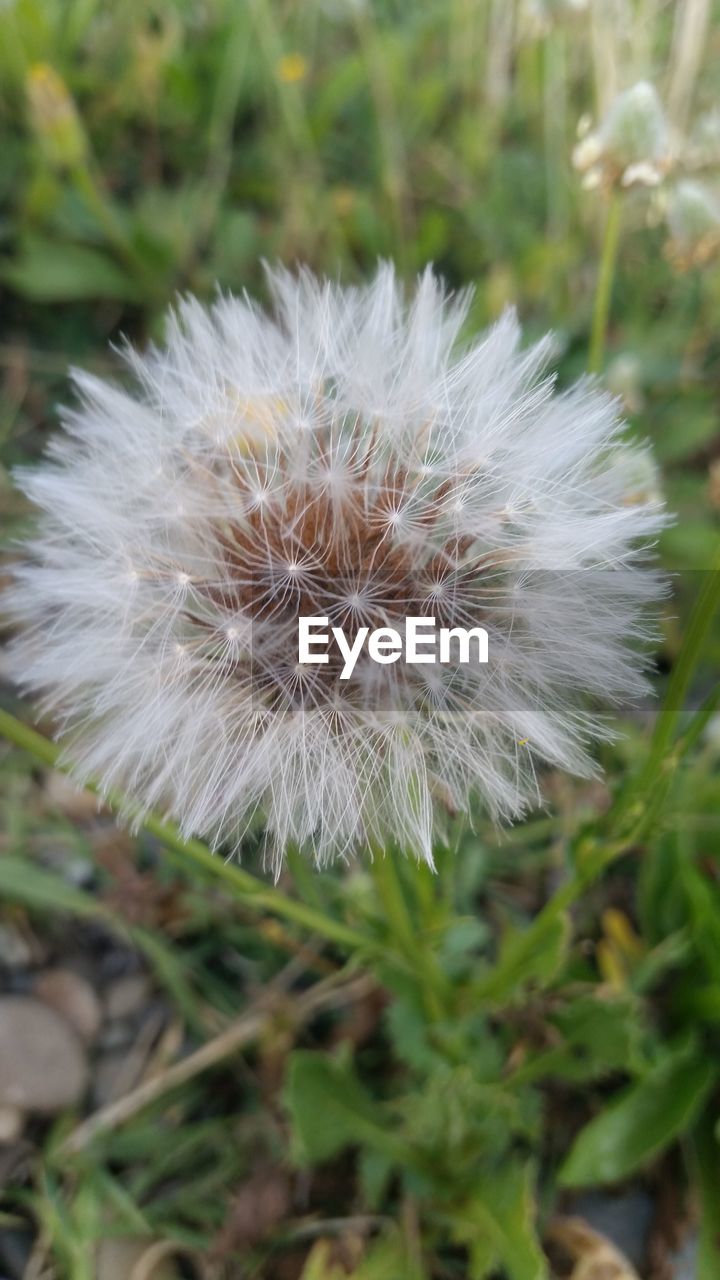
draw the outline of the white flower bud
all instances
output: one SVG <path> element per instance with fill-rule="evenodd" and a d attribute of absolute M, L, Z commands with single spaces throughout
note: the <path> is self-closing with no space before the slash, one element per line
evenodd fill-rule
<path fill-rule="evenodd" d="M 686 266 L 703 264 L 720 252 L 720 195 L 702 182 L 695 180 L 683 180 L 674 187 L 668 199 L 666 216 L 671 238 L 668 248 L 668 255 L 679 265 Z"/>
<path fill-rule="evenodd" d="M 619 182 L 623 187 L 640 186 L 655 187 L 661 182 L 671 163 L 671 141 L 670 130 L 657 91 L 649 82 L 641 81 L 618 96 L 595 131 L 584 136 L 573 151 L 573 165 L 586 176 L 585 186 L 612 185 Z"/>
<path fill-rule="evenodd" d="M 606 374 L 606 382 L 610 390 L 621 399 L 626 413 L 637 413 L 642 409 L 643 399 L 640 362 L 637 357 L 629 353 L 622 353 L 614 358 L 609 364 Z"/>
<path fill-rule="evenodd" d="M 658 95 L 653 85 L 645 81 L 641 81 L 618 96 L 610 108 L 600 128 L 600 138 L 605 152 L 622 168 L 632 164 L 662 162 L 667 154 L 669 145 L 669 133 L 667 121 Z"/>

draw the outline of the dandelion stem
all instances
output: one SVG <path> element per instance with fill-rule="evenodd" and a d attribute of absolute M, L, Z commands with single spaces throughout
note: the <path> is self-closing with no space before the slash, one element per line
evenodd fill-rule
<path fill-rule="evenodd" d="M 240 897 L 251 905 L 268 911 L 325 938 L 352 952 L 367 952 L 373 950 L 372 940 L 359 932 L 319 910 L 288 897 L 280 890 L 263 882 L 234 863 L 226 861 L 198 839 L 185 839 L 175 825 L 152 813 L 138 812 L 137 817 L 144 828 L 184 862 L 193 862 L 215 877 L 226 882 Z M 67 772 L 60 747 L 6 711 L 0 709 L 0 734 L 16 746 L 29 753 L 44 765 Z M 94 792 L 114 811 L 127 812 L 128 806 L 125 797 L 101 791 L 93 784 L 85 783 L 86 789 Z"/>
<path fill-rule="evenodd" d="M 605 227 L 602 251 L 596 288 L 593 312 L 588 366 L 591 373 L 600 373 L 603 366 L 610 308 L 619 240 L 621 203 L 618 193 L 614 191 L 610 198 Z"/>

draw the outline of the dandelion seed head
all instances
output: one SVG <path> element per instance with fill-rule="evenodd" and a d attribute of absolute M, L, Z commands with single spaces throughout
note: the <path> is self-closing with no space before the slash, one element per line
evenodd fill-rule
<path fill-rule="evenodd" d="M 720 192 L 714 187 L 698 180 L 686 179 L 678 182 L 667 198 L 666 217 L 670 237 L 665 249 L 666 256 L 680 269 L 703 266 L 720 256 Z"/>
<path fill-rule="evenodd" d="M 12 660 L 18 679 L 55 716 L 78 774 L 178 817 L 182 830 L 233 847 L 256 814 L 262 813 L 276 866 L 290 841 L 309 850 L 319 864 L 392 839 L 427 862 L 446 815 L 479 802 L 498 820 L 513 820 L 538 800 L 539 766 L 592 774 L 591 743 L 609 732 L 586 698 L 623 701 L 646 687 L 633 639 L 642 636 L 644 611 L 662 590 L 647 562 L 647 548 L 665 519 L 644 450 L 625 443 L 614 399 L 587 380 L 558 393 L 548 372 L 550 340 L 524 350 L 513 312 L 471 342 L 460 340 L 470 298 L 448 295 L 429 269 L 407 297 L 386 265 L 368 285 L 346 289 L 302 272 L 271 271 L 272 314 L 246 299 L 221 296 L 208 310 L 189 298 L 169 316 L 165 346 L 125 352 L 133 383 L 128 389 L 78 373 L 80 399 L 45 463 L 19 480 L 42 514 L 7 600 L 21 628 Z M 489 662 L 410 665 L 401 659 L 378 664 L 363 650 L 350 679 L 342 680 L 343 658 L 332 646 L 323 665 L 298 664 L 298 618 L 323 617 L 331 627 L 391 628 L 402 635 L 406 618 L 431 616 L 439 627 L 484 627 L 489 637 Z"/>
<path fill-rule="evenodd" d="M 646 81 L 640 81 L 617 96 L 596 129 L 591 132 L 586 117 L 580 119 L 579 140 L 573 152 L 573 165 L 583 176 L 583 184 L 588 190 L 619 184 L 621 188 L 659 186 L 671 166 L 673 159 L 673 142 L 670 128 L 662 103 L 654 86 Z"/>

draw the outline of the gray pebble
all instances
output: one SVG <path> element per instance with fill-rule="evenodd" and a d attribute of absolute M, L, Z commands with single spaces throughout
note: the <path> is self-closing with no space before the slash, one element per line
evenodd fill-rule
<path fill-rule="evenodd" d="M 38 1000 L 24 996 L 0 996 L 0 1105 L 43 1114 L 54 1114 L 79 1102 L 85 1090 L 88 1076 L 86 1056 L 79 1038 L 69 1025 L 57 1012 Z"/>

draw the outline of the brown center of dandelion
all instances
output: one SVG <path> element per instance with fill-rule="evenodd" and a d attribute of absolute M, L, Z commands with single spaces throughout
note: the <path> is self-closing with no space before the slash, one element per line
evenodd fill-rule
<path fill-rule="evenodd" d="M 311 670 L 298 667 L 298 619 L 323 616 L 329 625 L 354 634 L 360 627 L 404 629 L 407 617 L 432 617 L 439 627 L 476 625 L 485 613 L 477 589 L 488 559 L 473 548 L 473 538 L 456 532 L 447 536 L 448 518 L 461 480 L 421 485 L 408 469 L 397 464 L 372 465 L 370 446 L 362 456 L 345 448 L 341 486 L 331 471 L 336 459 L 330 443 L 317 434 L 304 477 L 291 480 L 274 465 L 271 452 L 263 461 L 255 457 L 232 469 L 238 512 L 215 526 L 217 576 L 194 582 L 194 598 L 209 608 L 187 608 L 185 616 L 195 635 L 203 638 L 203 655 L 222 665 L 225 674 L 250 682 L 268 706 L 303 704 L 341 694 L 344 699 L 355 697 L 365 674 L 380 698 L 385 684 L 397 688 L 397 672 L 369 672 L 360 662 L 353 688 L 339 683 L 343 660 L 331 645 L 327 663 Z M 227 622 L 214 648 L 218 612 Z M 427 673 L 405 673 L 403 679 L 427 679 Z"/>

